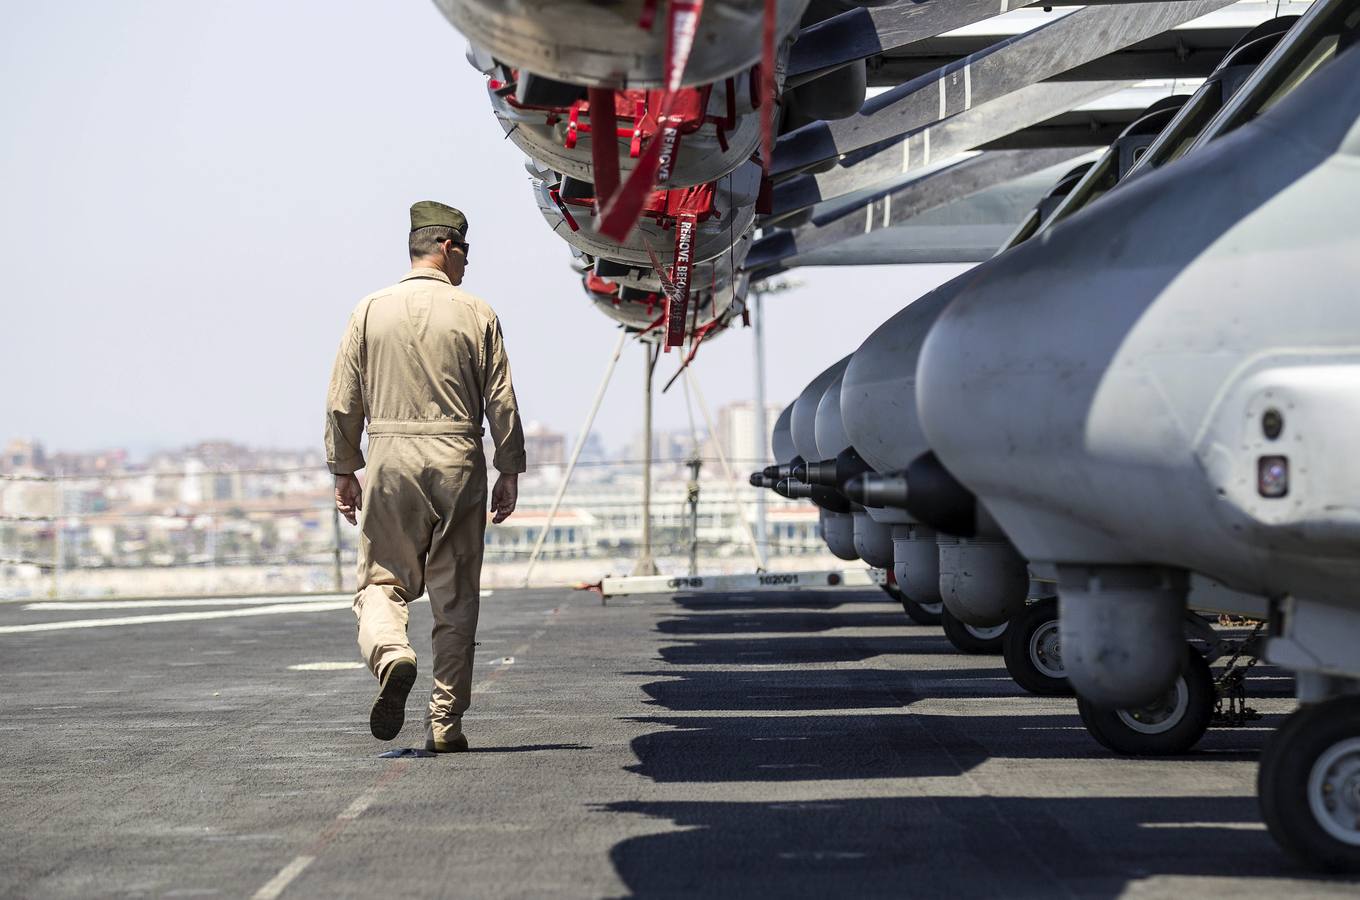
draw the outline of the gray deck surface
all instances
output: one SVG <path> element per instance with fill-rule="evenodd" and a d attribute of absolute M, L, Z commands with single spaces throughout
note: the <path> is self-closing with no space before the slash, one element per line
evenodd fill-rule
<path fill-rule="evenodd" d="M 312 600 L 281 614 L 260 614 L 261 603 L 83 609 L 0 602 L 0 895 L 11 897 L 456 897 L 631 896 L 1206 897 L 1356 896 L 1360 885 L 1311 877 L 1283 857 L 1262 828 L 1254 797 L 1255 762 L 1269 730 L 1292 706 L 1289 680 L 1262 666 L 1250 684 L 1266 717 L 1263 728 L 1212 731 L 1192 756 L 1170 760 L 1121 760 L 1104 751 L 1081 729 L 1073 700 L 1033 698 L 1013 685 L 999 658 L 958 656 L 937 629 L 916 626 L 880 591 L 627 598 L 604 605 L 591 593 L 497 590 L 483 600 L 476 695 L 466 724 L 475 753 L 432 759 L 380 759 L 381 749 L 419 744 L 426 667 L 398 742 L 382 746 L 368 734 L 366 714 L 376 684 L 365 670 L 293 670 L 295 664 L 356 661 L 352 613 Z M 36 631 L 12 626 L 211 611 L 236 610 L 238 616 Z M 413 606 L 412 633 L 418 652 L 428 649 L 429 608 Z"/>

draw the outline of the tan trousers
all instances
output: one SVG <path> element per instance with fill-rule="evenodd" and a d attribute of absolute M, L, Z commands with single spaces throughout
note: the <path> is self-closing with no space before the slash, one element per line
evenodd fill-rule
<path fill-rule="evenodd" d="M 444 740 L 462 734 L 461 718 L 470 701 L 486 512 L 486 467 L 479 440 L 457 436 L 370 436 L 366 481 L 363 488 L 358 591 L 354 602 L 361 654 L 377 677 L 394 660 L 417 658 L 408 639 L 408 604 L 427 590 L 433 616 L 434 681 L 426 736 Z"/>

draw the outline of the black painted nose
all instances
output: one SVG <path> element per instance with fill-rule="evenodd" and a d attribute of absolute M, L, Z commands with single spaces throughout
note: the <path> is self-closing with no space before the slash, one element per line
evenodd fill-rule
<path fill-rule="evenodd" d="M 868 507 L 882 508 L 886 507 L 905 508 L 908 494 L 908 487 L 905 474 L 900 472 L 883 474 L 867 472 L 847 480 L 841 488 L 847 498 Z"/>

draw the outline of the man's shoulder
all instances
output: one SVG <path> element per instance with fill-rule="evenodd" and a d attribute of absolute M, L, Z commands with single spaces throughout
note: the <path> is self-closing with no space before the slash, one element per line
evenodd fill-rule
<path fill-rule="evenodd" d="M 490 305 L 479 297 L 455 286 L 449 287 L 455 300 L 465 303 L 476 312 L 480 319 L 490 321 L 497 317 L 495 312 Z"/>
<path fill-rule="evenodd" d="M 353 311 L 356 315 L 361 313 L 368 307 L 374 303 L 397 293 L 403 285 L 400 282 L 372 292 L 364 296 L 356 305 Z"/>

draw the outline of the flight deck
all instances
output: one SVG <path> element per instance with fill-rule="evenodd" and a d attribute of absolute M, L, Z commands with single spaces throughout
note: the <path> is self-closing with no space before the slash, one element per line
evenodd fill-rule
<path fill-rule="evenodd" d="M 1076 699 L 1028 695 L 1010 678 L 999 656 L 958 654 L 936 627 L 914 625 L 887 593 L 871 589 L 601 597 L 569 590 L 493 591 L 483 597 L 473 707 L 465 721 L 473 752 L 432 758 L 381 758 L 385 750 L 420 747 L 430 614 L 425 602 L 412 606 L 411 634 L 423 667 L 399 738 L 385 745 L 370 737 L 366 719 L 375 681 L 358 663 L 348 596 L 0 603 L 0 747 L 5 759 L 0 811 L 10 826 L 0 849 L 4 897 L 609 897 L 702 894 L 708 896 L 1133 897 L 1354 897 L 1358 883 L 1314 875 L 1281 854 L 1262 825 L 1254 792 L 1256 763 L 1268 736 L 1296 703 L 1289 674 L 1264 664 L 1251 669 L 1247 694 L 1264 718 L 1244 728 L 1213 728 L 1186 756 L 1158 759 L 1119 758 L 1096 743 L 1079 721 Z"/>
<path fill-rule="evenodd" d="M 428 651 L 398 740 L 393 700 L 410 683 L 399 616 L 365 615 L 365 653 L 390 662 L 376 712 L 347 595 L 178 597 L 191 589 L 287 591 L 285 566 L 312 588 L 343 589 L 348 546 L 320 466 L 227 468 L 238 448 L 208 441 L 175 473 L 163 456 L 41 454 L 35 440 L 0 459 L 0 574 L 59 599 L 107 576 L 160 598 L 0 601 L 1 897 L 653 896 L 1194 897 L 1359 896 L 1360 852 L 1360 217 L 1360 0 L 433 0 L 449 27 L 438 50 L 413 49 L 429 25 L 407 27 L 398 68 L 440 99 L 402 124 L 454 117 L 458 139 L 431 142 L 439 191 L 486 180 L 498 208 L 517 191 L 533 226 L 493 217 L 487 296 L 553 340 L 535 355 L 570 392 L 531 401 L 548 416 L 573 408 L 592 355 L 571 322 L 588 308 L 618 333 L 569 458 L 562 438 L 521 459 L 504 354 L 488 352 L 457 371 L 458 404 L 427 403 L 432 357 L 398 380 L 405 427 L 370 405 L 369 316 L 356 315 L 340 361 L 346 454 L 328 454 L 340 514 L 357 509 L 360 432 L 469 435 L 488 411 L 498 467 L 558 482 L 551 504 L 526 502 L 511 527 L 432 546 L 417 520 L 466 505 L 421 495 L 411 519 L 364 512 L 363 571 L 421 591 L 423 552 L 433 547 L 430 582 L 459 584 L 439 633 L 462 703 L 473 594 L 464 563 L 490 553 L 466 754 L 427 754 L 419 697 L 431 678 Z M 275 350 L 213 359 L 200 327 L 185 382 L 205 389 L 138 415 L 148 447 L 192 422 L 214 393 L 197 373 L 238 374 L 242 361 L 310 358 L 275 312 L 217 303 Z M 639 456 L 581 476 L 590 506 L 564 505 L 604 400 L 626 346 L 642 350 Z M 262 173 L 286 188 L 240 208 L 266 207 L 308 181 L 272 161 L 317 156 L 274 140 L 251 168 L 114 155 L 60 169 L 97 172 L 185 172 L 226 197 Z M 418 270 L 460 285 L 468 256 L 466 215 L 422 200 L 408 246 Z M 735 395 L 706 343 L 752 325 L 752 421 L 711 416 L 694 364 Z M 801 312 L 779 307 L 802 267 L 969 263 L 932 290 L 906 270 L 835 284 Z M 122 138 L 171 121 L 176 147 L 200 108 L 252 111 L 232 133 L 271 121 L 232 87 L 87 131 Z M 691 456 L 661 472 L 653 415 L 657 382 L 684 392 Z M 347 98 L 337 122 L 384 122 L 381 89 L 345 90 L 330 78 L 280 115 L 289 123 L 333 94 Z M 767 426 L 765 316 L 798 320 L 778 342 L 784 407 Z M 484 144 L 451 101 L 465 60 L 495 131 Z M 176 27 L 137 55 L 164 63 L 166 47 L 210 61 L 209 28 Z M 100 392 L 81 385 L 78 398 L 45 403 L 90 442 Z M 95 82 L 137 99 L 101 70 L 49 105 L 79 124 Z M 51 209 L 97 208 L 65 184 L 17 220 L 23 233 Z M 460 746 L 446 688 L 430 748 Z M 300 292 L 246 267 L 247 294 Z M 448 332 L 425 305 L 407 317 L 420 335 Z M 562 293 L 547 278 L 546 230 L 555 235 Z M 37 268 L 32 297 L 49 290 L 64 258 Z M 427 648 L 431 608 L 418 602 L 411 636 Z M 393 490 L 379 463 L 364 475 L 369 498 Z M 595 578 L 594 590 L 499 588 Z M 498 477 L 492 508 L 502 520 L 517 493 Z M 291 477 L 266 491 L 243 488 L 244 473 Z M 118 359 L 87 370 L 137 374 L 117 341 Z M 722 481 L 699 485 L 710 446 Z M 516 158 L 503 189 L 489 157 Z M 143 385 L 169 372 L 158 345 Z M 128 285 L 138 254 L 112 251 Z M 331 130 L 266 131 L 316 142 Z M 282 48 L 317 42 L 313 21 Z M 421 456 L 422 484 L 446 462 Z M 401 565 L 381 549 L 397 533 Z"/>

